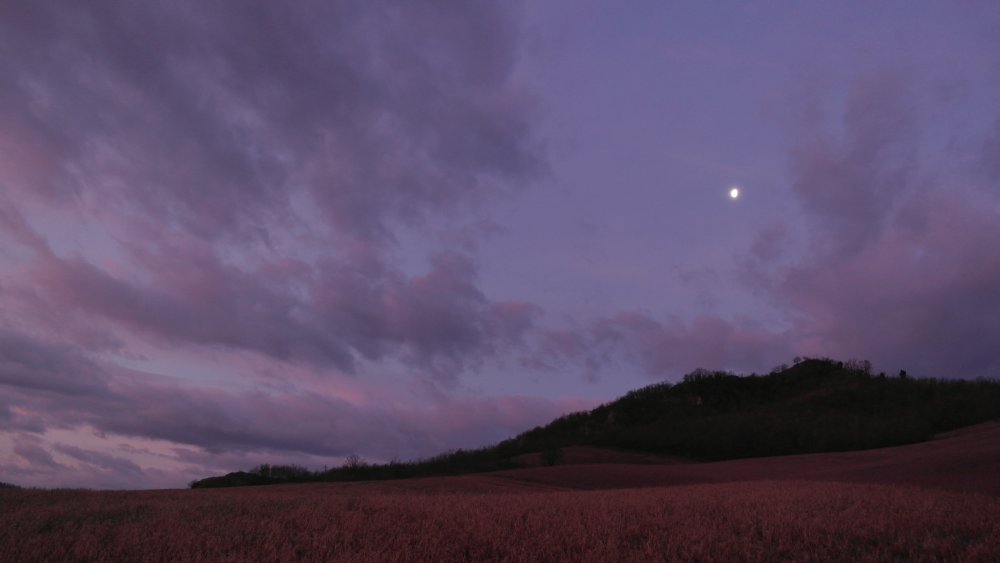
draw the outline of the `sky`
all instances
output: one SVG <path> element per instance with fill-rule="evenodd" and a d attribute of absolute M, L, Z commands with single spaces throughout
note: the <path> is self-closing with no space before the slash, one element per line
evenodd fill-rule
<path fill-rule="evenodd" d="M 163 488 L 264 463 L 337 467 L 352 453 L 370 461 L 406 460 L 495 443 L 566 413 L 590 408 L 640 386 L 678 379 L 697 368 L 765 373 L 797 356 L 869 359 L 876 371 L 951 378 L 1000 376 L 1000 6 L 994 2 L 689 2 L 581 0 L 502 1 L 270 1 L 68 2 L 17 0 L 0 4 L 0 347 L 0 481 L 38 487 Z"/>

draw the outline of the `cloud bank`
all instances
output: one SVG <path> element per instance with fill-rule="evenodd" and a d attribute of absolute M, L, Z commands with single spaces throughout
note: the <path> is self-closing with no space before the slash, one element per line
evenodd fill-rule
<path fill-rule="evenodd" d="M 780 68 L 783 77 L 794 61 L 753 67 L 759 56 L 748 37 L 746 57 L 721 48 L 664 49 L 713 56 L 655 58 L 656 49 L 638 56 L 603 25 L 585 26 L 586 46 L 562 59 L 545 59 L 546 19 L 526 21 L 536 8 L 513 3 L 297 2 L 293 7 L 263 1 L 142 4 L 36 2 L 0 4 L 0 478 L 30 486 L 160 487 L 260 463 L 338 464 L 346 454 L 380 460 L 417 458 L 458 447 L 484 446 L 644 382 L 676 378 L 695 368 L 764 371 L 799 354 L 872 359 L 877 369 L 973 378 L 1000 374 L 1000 119 L 992 105 L 970 110 L 973 92 L 990 89 L 975 66 L 818 67 L 805 95 L 779 80 L 755 94 L 785 103 L 770 137 L 760 132 L 758 176 L 780 178 L 771 189 L 773 208 L 752 207 L 766 187 L 750 182 L 740 203 L 750 210 L 740 219 L 702 193 L 729 186 L 739 166 L 716 166 L 726 177 L 710 177 L 725 143 L 715 141 L 711 153 L 684 157 L 697 147 L 700 137 L 734 137 L 732 108 L 752 97 L 754 84 L 730 92 L 727 72 L 718 71 L 735 60 L 741 68 Z M 529 278 L 538 284 L 613 292 L 626 304 L 635 273 L 656 260 L 676 261 L 671 271 L 682 284 L 647 293 L 633 307 L 573 304 L 566 313 L 564 295 L 525 297 L 496 279 Z M 600 224 L 602 219 L 637 201 L 643 213 L 615 218 L 627 227 L 655 215 L 658 226 L 645 234 L 684 243 L 651 257 Z M 548 150 L 573 117 L 600 158 L 568 158 L 566 146 Z M 584 69 L 587 82 L 567 98 L 567 85 L 528 79 L 531 64 L 548 64 L 535 74 L 565 77 L 559 63 Z M 562 258 L 583 253 L 600 233 L 600 252 L 613 266 L 561 271 Z M 644 93 L 715 92 L 670 99 L 655 110 L 631 101 L 637 73 Z M 697 132 L 659 145 L 656 116 L 683 113 L 662 130 L 697 121 Z M 563 227 L 580 217 L 599 219 L 584 240 Z M 521 241 L 514 255 L 491 254 L 490 237 Z M 520 254 L 552 267 L 542 272 L 518 271 Z M 662 163 L 696 162 L 681 182 Z M 612 133 L 625 129 L 630 161 L 618 155 Z M 648 154 L 654 171 L 635 167 Z"/>

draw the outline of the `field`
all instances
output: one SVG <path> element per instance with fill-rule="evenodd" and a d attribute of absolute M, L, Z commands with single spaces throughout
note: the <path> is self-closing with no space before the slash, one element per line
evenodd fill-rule
<path fill-rule="evenodd" d="M 673 560 L 730 561 L 864 561 L 903 560 L 1000 561 L 1000 426 L 994 423 L 968 429 L 928 443 L 864 452 L 771 458 L 707 464 L 628 464 L 598 463 L 529 469 L 473 476 L 370 483 L 311 484 L 235 489 L 120 492 L 0 490 L 0 560 L 149 561 L 207 560 L 220 561 L 275 560 L 392 561 L 602 561 Z"/>

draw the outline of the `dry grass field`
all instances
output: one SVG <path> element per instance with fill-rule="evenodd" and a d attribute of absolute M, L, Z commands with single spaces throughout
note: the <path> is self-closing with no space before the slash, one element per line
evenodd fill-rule
<path fill-rule="evenodd" d="M 307 484 L 235 489 L 119 492 L 0 490 L 0 561 L 655 561 L 659 560 L 708 561 L 1000 561 L 999 424 L 986 424 L 923 444 L 863 452 L 770 458 L 708 464 L 633 465 L 600 463 L 529 469 L 472 476 L 369 483 Z"/>
<path fill-rule="evenodd" d="M 651 487 L 761 480 L 801 480 L 908 485 L 926 488 L 1000 496 L 1000 422 L 988 422 L 945 434 L 925 443 L 872 450 L 746 459 L 709 463 L 679 463 L 674 459 L 662 464 L 616 463 L 609 457 L 605 463 L 570 466 L 538 467 L 496 473 L 495 475 L 542 485 L 567 486 L 577 489 Z"/>

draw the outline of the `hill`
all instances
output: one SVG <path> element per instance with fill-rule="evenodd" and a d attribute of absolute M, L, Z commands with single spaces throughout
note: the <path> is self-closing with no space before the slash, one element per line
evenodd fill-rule
<path fill-rule="evenodd" d="M 536 467 L 495 472 L 480 476 L 514 483 L 559 489 L 588 490 L 680 486 L 758 481 L 812 481 L 914 486 L 923 488 L 1000 496 L 1000 421 L 992 421 L 941 434 L 921 443 L 859 451 L 821 453 L 741 459 L 715 462 L 676 464 L 638 464 L 621 462 L 570 466 Z M 418 480 L 413 480 L 414 487 L 422 486 Z"/>
<path fill-rule="evenodd" d="M 317 483 L 241 489 L 185 491 L 0 490 L 0 561 L 96 560 L 292 560 L 573 561 L 644 560 L 755 561 L 775 560 L 816 561 L 999 561 L 1000 552 L 1000 420 L 949 432 L 924 443 L 862 451 L 781 456 L 699 463 L 646 463 L 657 456 L 639 455 L 636 463 L 606 463 L 611 450 L 576 446 L 565 457 L 598 463 L 527 468 L 469 475 L 345 483 Z"/>
<path fill-rule="evenodd" d="M 647 463 L 686 460 L 705 461 L 871 449 L 922 442 L 940 433 L 1000 418 L 1000 382 L 909 378 L 903 370 L 895 377 L 872 373 L 868 361 L 839 362 L 828 359 L 807 359 L 764 375 L 736 375 L 727 372 L 696 370 L 676 384 L 661 383 L 638 389 L 588 412 L 569 414 L 496 445 L 476 450 L 459 450 L 416 462 L 367 465 L 355 459 L 343 467 L 317 473 L 296 467 L 261 466 L 250 472 L 240 472 L 193 482 L 192 488 L 295 482 L 382 479 L 458 474 L 580 461 L 588 457 L 601 464 L 615 461 Z"/>
<path fill-rule="evenodd" d="M 1000 417 L 1000 382 L 909 378 L 904 371 L 896 377 L 872 374 L 868 362 L 838 362 L 827 359 L 808 359 L 766 375 L 738 376 L 730 373 L 696 370 L 677 384 L 662 383 L 642 388 L 589 412 L 568 415 L 497 446 L 535 451 L 578 445 L 590 445 L 682 456 L 704 461 L 819 452 L 867 449 L 925 441 L 935 434 Z"/>

